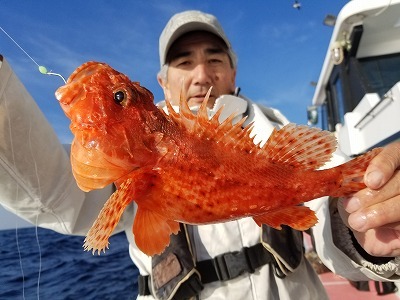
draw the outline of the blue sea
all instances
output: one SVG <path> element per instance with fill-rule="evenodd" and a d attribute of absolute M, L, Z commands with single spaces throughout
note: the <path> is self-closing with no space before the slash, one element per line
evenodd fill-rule
<path fill-rule="evenodd" d="M 19 299 L 61 299 L 137 299 L 137 281 L 138 271 L 130 259 L 128 251 L 128 243 L 124 232 L 113 236 L 110 240 L 110 247 L 105 254 L 94 255 L 90 252 L 85 252 L 82 248 L 84 237 L 63 235 L 46 229 L 32 227 L 0 231 L 0 300 Z"/>

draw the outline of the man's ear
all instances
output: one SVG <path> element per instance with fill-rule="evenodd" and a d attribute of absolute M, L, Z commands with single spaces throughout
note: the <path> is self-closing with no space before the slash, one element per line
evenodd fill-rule
<path fill-rule="evenodd" d="M 157 80 L 162 89 L 163 89 L 163 90 L 165 94 L 166 83 L 162 77 L 163 76 L 157 75 Z"/>
<path fill-rule="evenodd" d="M 160 76 L 158 74 L 157 79 L 157 80 L 159 84 L 163 90 L 165 100 L 170 100 L 171 96 L 169 91 L 167 81 Z"/>
<path fill-rule="evenodd" d="M 157 75 L 157 80 L 159 84 L 163 89 L 165 84 L 163 78 L 159 75 Z"/>
<path fill-rule="evenodd" d="M 235 69 L 233 73 L 232 83 L 235 88 L 236 85 L 236 75 L 237 69 Z"/>

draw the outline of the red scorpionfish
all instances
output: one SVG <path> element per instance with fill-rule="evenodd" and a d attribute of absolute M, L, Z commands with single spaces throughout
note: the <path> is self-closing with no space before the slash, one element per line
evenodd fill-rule
<path fill-rule="evenodd" d="M 108 247 L 108 240 L 126 207 L 134 200 L 138 206 L 133 228 L 136 244 L 146 255 L 160 254 L 169 243 L 171 234 L 179 232 L 179 222 L 190 224 L 204 224 L 222 222 L 251 216 L 258 225 L 265 224 L 280 229 L 283 224 L 298 230 L 305 230 L 316 224 L 317 218 L 312 210 L 301 204 L 309 200 L 324 196 L 341 197 L 364 188 L 363 176 L 369 161 L 382 149 L 375 149 L 340 166 L 324 170 L 320 169 L 331 157 L 336 148 L 336 139 L 331 133 L 306 126 L 289 124 L 279 130 L 274 130 L 267 142 L 263 146 L 254 143 L 251 134 L 251 124 L 243 128 L 244 118 L 236 124 L 232 124 L 233 115 L 221 123 L 217 120 L 221 109 L 212 118 L 207 117 L 207 96 L 197 114 L 192 113 L 183 97 L 180 101 L 178 114 L 167 102 L 168 114 L 154 104 L 152 93 L 104 63 L 88 62 L 76 69 L 65 84 L 56 91 L 56 96 L 71 122 L 70 128 L 74 136 L 71 148 L 71 164 L 76 181 L 83 191 L 99 189 L 114 182 L 117 189 L 106 202 L 85 239 L 84 249 L 99 253 Z"/>

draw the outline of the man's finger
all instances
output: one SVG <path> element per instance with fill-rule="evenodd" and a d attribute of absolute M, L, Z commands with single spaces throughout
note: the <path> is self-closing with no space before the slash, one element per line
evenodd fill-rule
<path fill-rule="evenodd" d="M 357 231 L 361 232 L 365 232 L 370 229 L 389 226 L 394 224 L 400 222 L 400 217 L 398 213 L 400 210 L 400 196 L 397 196 L 383 202 L 378 203 L 361 209 L 350 214 L 348 218 L 348 223 L 351 228 Z"/>
<path fill-rule="evenodd" d="M 384 185 L 392 176 L 394 171 L 400 167 L 400 142 L 396 142 L 388 145 L 384 147 L 382 151 L 373 159 L 371 161 L 367 169 L 364 177 L 364 181 L 367 186 L 372 189 L 377 189 Z"/>

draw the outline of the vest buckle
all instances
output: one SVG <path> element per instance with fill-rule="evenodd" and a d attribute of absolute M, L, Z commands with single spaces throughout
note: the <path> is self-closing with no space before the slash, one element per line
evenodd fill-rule
<path fill-rule="evenodd" d="M 237 277 L 246 272 L 250 273 L 254 273 L 255 269 L 251 265 L 251 261 L 248 256 L 248 247 L 244 247 L 241 251 L 228 252 L 217 256 L 213 259 L 213 263 L 219 280 L 224 281 L 232 279 Z"/>

